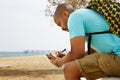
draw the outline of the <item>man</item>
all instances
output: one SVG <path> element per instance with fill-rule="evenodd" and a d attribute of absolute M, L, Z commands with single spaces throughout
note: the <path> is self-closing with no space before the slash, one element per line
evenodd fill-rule
<path fill-rule="evenodd" d="M 94 51 L 94 54 L 89 55 L 85 56 L 85 41 L 88 41 L 88 37 L 85 33 L 100 32 L 104 31 L 109 30 L 109 26 L 103 16 L 94 11 L 90 9 L 81 9 L 74 11 L 73 7 L 70 5 L 65 3 L 58 5 L 58 6 L 54 14 L 54 20 L 57 25 L 61 27 L 61 29 L 69 32 L 70 36 L 71 50 L 68 54 L 64 55 L 58 52 L 57 51 L 57 56 L 59 57 L 56 57 L 51 54 L 50 53 L 51 60 L 50 58 L 51 63 L 52 63 L 57 66 L 65 65 L 64 68 L 64 70 L 65 80 L 80 80 L 80 77 L 84 76 L 85 77 L 89 80 L 95 80 L 98 78 L 100 78 L 108 76 L 115 76 L 120 77 L 120 38 L 113 34 L 108 33 L 104 34 L 102 34 L 92 35 L 92 40 L 91 44 L 92 46 L 91 50 L 92 54 Z"/>

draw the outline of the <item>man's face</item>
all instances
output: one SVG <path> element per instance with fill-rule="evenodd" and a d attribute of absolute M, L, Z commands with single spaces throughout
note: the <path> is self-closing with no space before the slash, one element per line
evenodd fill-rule
<path fill-rule="evenodd" d="M 59 17 L 57 17 L 57 19 L 55 21 L 56 24 L 61 27 L 62 30 L 67 31 L 68 31 L 67 20 L 68 22 L 68 17 L 66 17 L 63 15 Z"/>

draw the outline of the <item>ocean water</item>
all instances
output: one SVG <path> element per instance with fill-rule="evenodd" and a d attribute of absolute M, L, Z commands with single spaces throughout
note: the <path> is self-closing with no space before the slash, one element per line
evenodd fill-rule
<path fill-rule="evenodd" d="M 55 54 L 56 51 L 59 51 L 57 50 L 40 50 L 38 51 L 30 51 L 16 52 L 0 52 L 0 58 L 5 57 L 16 57 L 29 56 L 41 55 L 45 55 L 51 53 Z M 65 53 L 67 52 L 66 50 Z"/>

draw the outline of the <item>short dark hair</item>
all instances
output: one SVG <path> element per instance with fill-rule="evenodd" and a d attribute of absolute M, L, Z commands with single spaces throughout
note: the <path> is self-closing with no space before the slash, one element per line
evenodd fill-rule
<path fill-rule="evenodd" d="M 63 3 L 58 5 L 54 14 L 54 21 L 57 16 L 57 18 L 60 17 L 62 15 L 63 11 L 67 11 L 70 12 L 74 11 L 74 8 L 72 7 L 73 6 L 67 3 Z"/>

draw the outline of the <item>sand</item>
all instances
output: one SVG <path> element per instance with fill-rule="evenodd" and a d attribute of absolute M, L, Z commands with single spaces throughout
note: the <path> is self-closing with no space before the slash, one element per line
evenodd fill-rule
<path fill-rule="evenodd" d="M 64 80 L 63 69 L 64 68 L 58 68 L 51 64 L 45 55 L 44 56 L 42 55 L 38 56 L 34 56 L 20 57 L 14 57 L 4 58 L 0 58 L 0 80 Z"/>
<path fill-rule="evenodd" d="M 65 80 L 64 77 L 63 71 L 63 67 L 59 68 L 58 68 L 51 64 L 45 55 L 38 55 L 40 56 L 35 56 L 19 57 L 12 57 L 4 58 L 0 58 L 0 80 Z M 103 79 L 98 79 L 101 80 L 120 80 L 120 78 L 105 78 Z M 80 79 L 83 80 L 87 80 L 84 78 Z"/>

